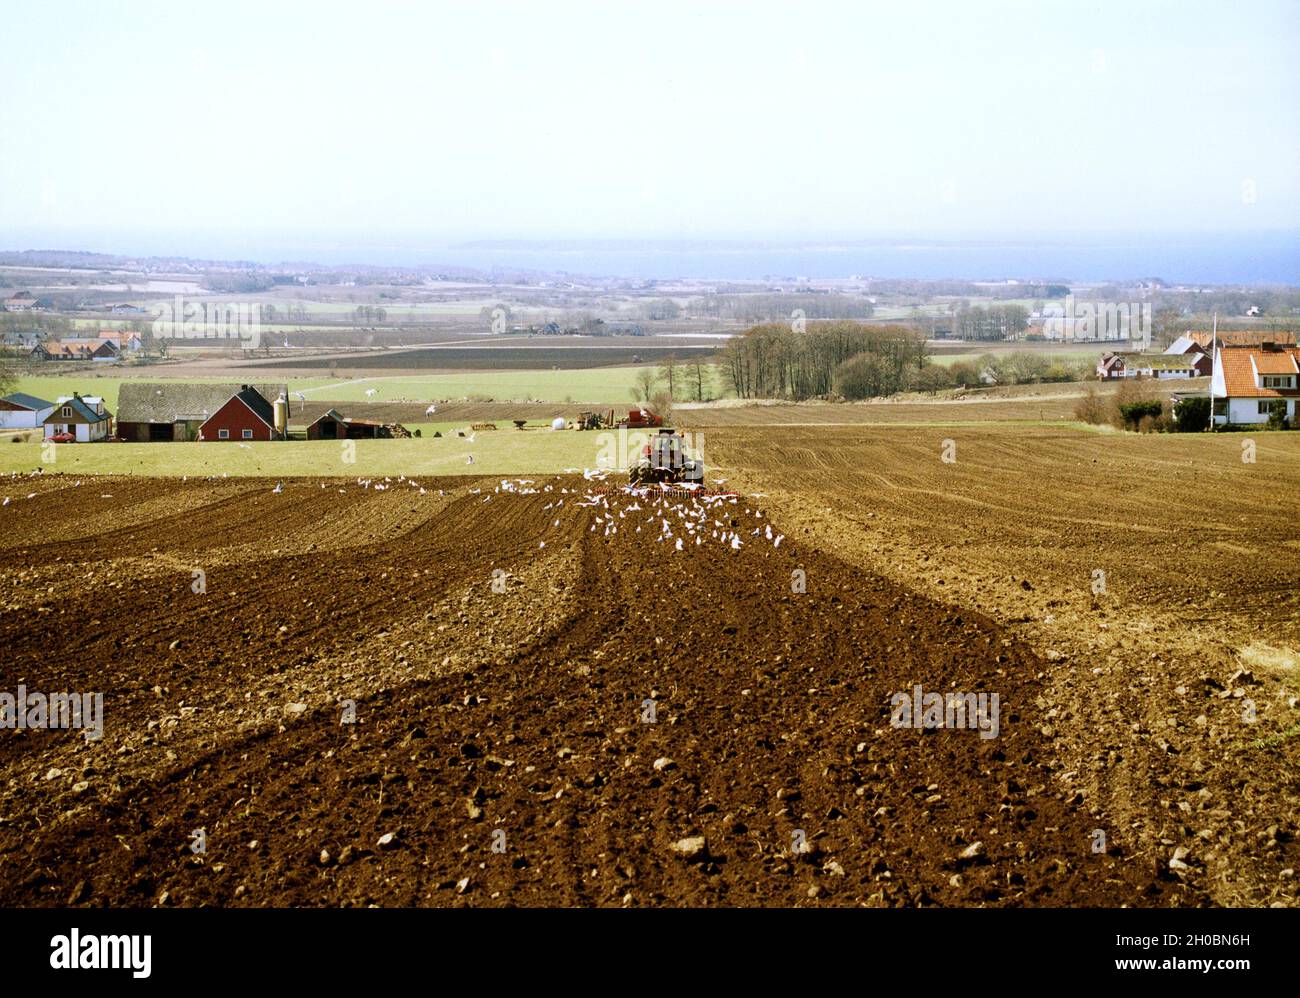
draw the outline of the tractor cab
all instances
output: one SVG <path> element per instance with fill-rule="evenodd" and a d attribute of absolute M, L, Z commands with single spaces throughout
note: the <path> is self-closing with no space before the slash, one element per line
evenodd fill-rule
<path fill-rule="evenodd" d="M 689 456 L 683 436 L 672 429 L 660 428 L 643 448 L 638 460 L 629 472 L 629 481 L 632 485 L 685 483 L 702 484 L 704 476 L 703 461 Z"/>

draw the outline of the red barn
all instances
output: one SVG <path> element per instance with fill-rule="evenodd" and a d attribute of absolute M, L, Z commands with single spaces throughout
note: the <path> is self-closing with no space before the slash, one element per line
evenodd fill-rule
<path fill-rule="evenodd" d="M 281 439 L 274 426 L 274 410 L 272 404 L 252 386 L 245 385 L 200 426 L 198 439 L 202 441 L 268 441 Z"/>

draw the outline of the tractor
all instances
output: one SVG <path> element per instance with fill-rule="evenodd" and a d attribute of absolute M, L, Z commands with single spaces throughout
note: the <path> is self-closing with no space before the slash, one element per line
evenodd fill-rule
<path fill-rule="evenodd" d="M 681 434 L 671 429 L 661 428 L 643 448 L 638 460 L 629 470 L 629 484 L 636 486 L 655 484 L 691 484 L 702 485 L 704 476 L 704 465 L 702 459 L 689 457 L 684 439 Z"/>

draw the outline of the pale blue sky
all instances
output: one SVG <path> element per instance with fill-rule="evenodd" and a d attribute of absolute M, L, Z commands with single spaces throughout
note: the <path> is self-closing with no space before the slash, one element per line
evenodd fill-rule
<path fill-rule="evenodd" d="M 1097 231 L 1300 228 L 1300 4 L 1292 2 L 886 3 L 355 3 L 42 3 L 8 5 L 0 73 L 0 246 L 71 231 L 370 234 L 438 238 L 695 237 L 906 233 L 946 236 Z"/>

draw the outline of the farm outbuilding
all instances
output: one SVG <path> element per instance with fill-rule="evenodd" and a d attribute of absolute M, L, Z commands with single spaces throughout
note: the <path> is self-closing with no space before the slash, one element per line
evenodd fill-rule
<path fill-rule="evenodd" d="M 0 429 L 34 429 L 42 425 L 55 408 L 55 403 L 23 393 L 14 393 L 0 398 Z"/>
<path fill-rule="evenodd" d="M 338 410 L 331 408 L 307 427 L 306 434 L 308 440 L 369 439 L 387 438 L 395 435 L 393 426 L 376 421 L 356 419 L 344 416 Z"/>
<path fill-rule="evenodd" d="M 119 436 L 134 442 L 183 441 L 197 440 L 200 427 L 245 386 L 235 384 L 201 384 L 157 383 L 126 381 L 119 388 L 117 430 Z M 261 384 L 250 386 L 270 404 L 282 396 L 288 397 L 285 384 Z"/>

